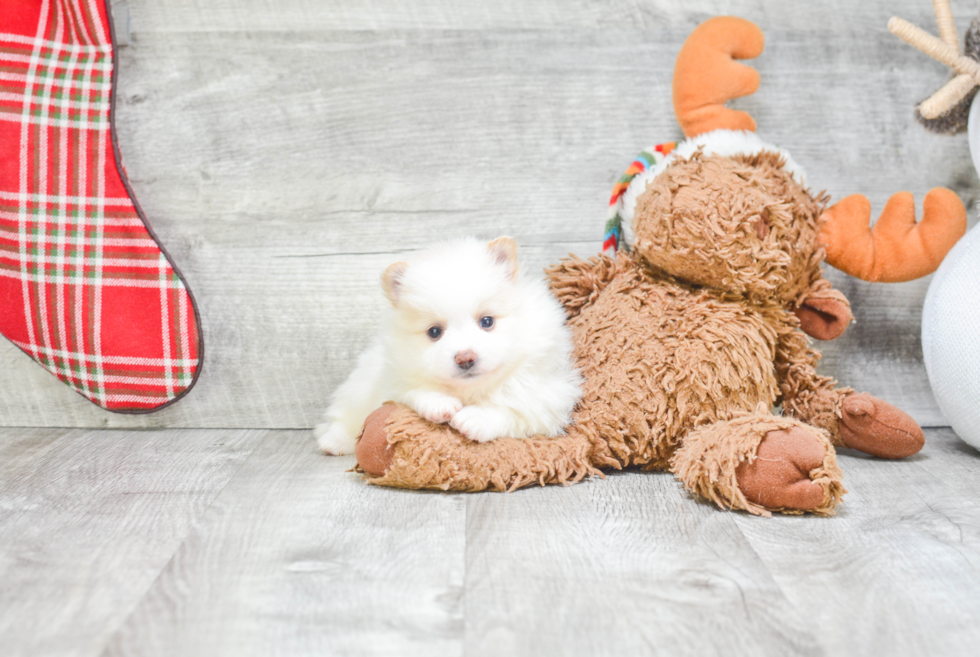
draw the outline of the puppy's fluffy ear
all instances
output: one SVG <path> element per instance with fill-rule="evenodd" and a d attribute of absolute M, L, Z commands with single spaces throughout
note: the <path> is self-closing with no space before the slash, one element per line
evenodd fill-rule
<path fill-rule="evenodd" d="M 393 305 L 397 307 L 401 289 L 403 277 L 408 267 L 408 263 L 403 261 L 399 261 L 388 266 L 381 276 L 381 282 L 382 288 L 386 296 Z"/>
<path fill-rule="evenodd" d="M 515 240 L 508 236 L 502 236 L 488 243 L 488 250 L 497 264 L 507 265 L 511 278 L 516 278 L 518 271 L 518 246 Z"/>

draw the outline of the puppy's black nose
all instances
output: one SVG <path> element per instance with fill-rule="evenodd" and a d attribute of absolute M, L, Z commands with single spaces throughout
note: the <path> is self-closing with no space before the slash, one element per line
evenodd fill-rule
<path fill-rule="evenodd" d="M 458 352 L 455 356 L 455 361 L 460 369 L 465 370 L 472 368 L 476 361 L 477 355 L 470 350 Z"/>

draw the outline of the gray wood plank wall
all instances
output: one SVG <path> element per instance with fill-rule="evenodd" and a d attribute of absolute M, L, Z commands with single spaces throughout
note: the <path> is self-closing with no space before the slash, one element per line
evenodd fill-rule
<path fill-rule="evenodd" d="M 933 186 L 952 186 L 972 210 L 979 188 L 964 138 L 929 135 L 912 120 L 912 107 L 947 79 L 944 68 L 891 37 L 884 26 L 893 13 L 933 30 L 932 6 L 923 0 L 888 2 L 683 2 L 435 1 L 149 2 L 115 2 L 125 46 L 120 49 L 118 129 L 124 163 L 153 227 L 181 268 L 200 302 L 207 352 L 201 382 L 185 400 L 157 414 L 135 417 L 106 414 L 72 392 L 6 341 L 0 341 L 0 426 L 304 428 L 311 426 L 367 341 L 383 300 L 376 282 L 380 270 L 401 253 L 450 235 L 516 236 L 531 268 L 540 268 L 571 252 L 589 256 L 597 251 L 610 187 L 641 147 L 679 137 L 669 102 L 673 57 L 694 25 L 713 14 L 730 12 L 757 21 L 767 34 L 767 50 L 755 63 L 764 81 L 757 95 L 734 103 L 756 116 L 761 136 L 788 149 L 807 170 L 812 185 L 839 197 L 860 191 L 870 196 L 877 212 L 892 192 L 908 188 L 920 197 Z M 887 286 L 862 283 L 832 271 L 831 279 L 852 301 L 858 321 L 841 340 L 824 345 L 823 371 L 903 407 L 925 426 L 946 425 L 928 389 L 918 335 L 926 281 Z M 961 31 L 977 7 L 954 3 Z"/>

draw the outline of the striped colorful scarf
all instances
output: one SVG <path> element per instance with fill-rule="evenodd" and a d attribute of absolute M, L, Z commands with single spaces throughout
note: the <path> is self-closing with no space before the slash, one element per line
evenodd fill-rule
<path fill-rule="evenodd" d="M 676 142 L 667 142 L 647 149 L 641 152 L 615 184 L 609 204 L 609 208 L 603 241 L 602 252 L 614 257 L 621 244 L 626 251 L 630 247 L 623 242 L 623 211 L 623 196 L 636 176 L 663 161 L 672 151 L 676 147 Z"/>

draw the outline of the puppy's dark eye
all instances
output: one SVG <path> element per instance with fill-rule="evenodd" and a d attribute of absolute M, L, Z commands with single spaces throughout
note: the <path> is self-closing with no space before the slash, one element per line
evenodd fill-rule
<path fill-rule="evenodd" d="M 433 326 L 428 329 L 427 334 L 432 340 L 437 340 L 441 337 L 443 333 L 443 329 L 439 326 Z"/>
<path fill-rule="evenodd" d="M 495 322 L 493 317 L 489 316 L 483 316 L 480 321 L 480 327 L 486 330 L 491 329 L 494 325 Z"/>

